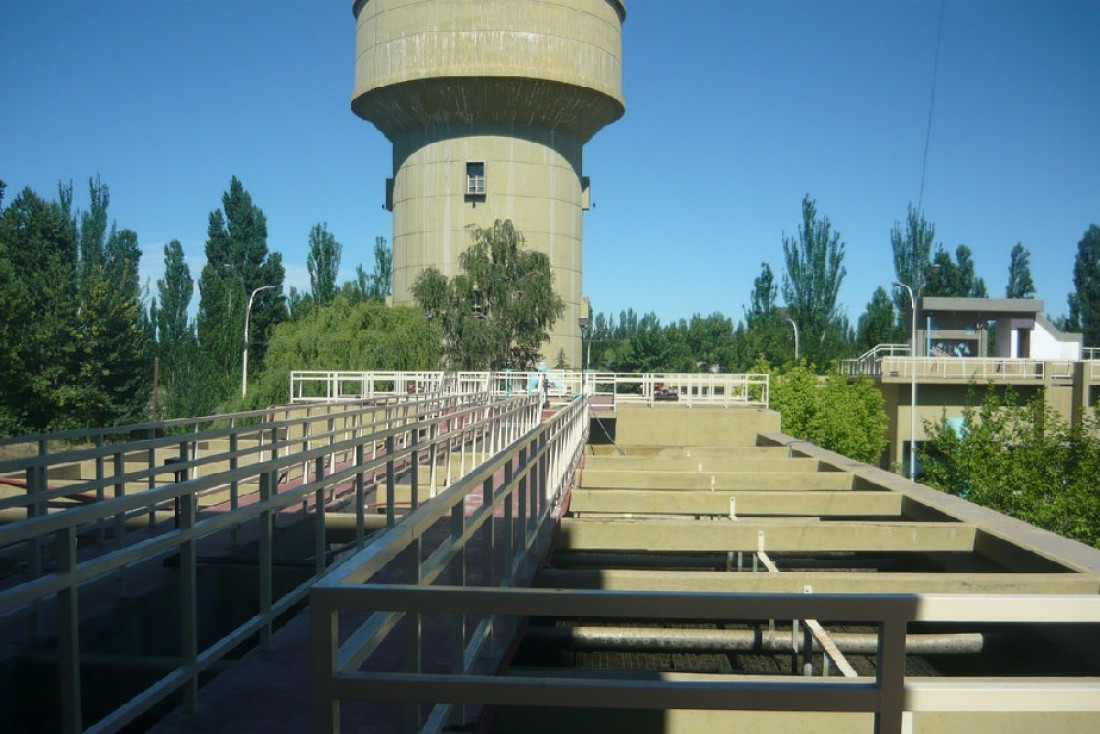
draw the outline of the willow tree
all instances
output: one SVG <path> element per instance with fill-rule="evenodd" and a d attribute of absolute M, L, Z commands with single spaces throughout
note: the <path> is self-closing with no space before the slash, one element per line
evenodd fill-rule
<path fill-rule="evenodd" d="M 525 239 L 509 220 L 496 220 L 490 228 L 470 227 L 471 245 L 460 256 L 461 274 L 449 279 L 433 267 L 422 272 L 413 285 L 413 296 L 428 316 L 440 324 L 444 337 L 444 351 L 452 367 L 459 369 L 481 369 L 526 368 L 541 358 L 541 348 L 549 340 L 549 328 L 564 311 L 564 303 L 554 290 L 549 258 L 546 254 L 525 249 Z"/>

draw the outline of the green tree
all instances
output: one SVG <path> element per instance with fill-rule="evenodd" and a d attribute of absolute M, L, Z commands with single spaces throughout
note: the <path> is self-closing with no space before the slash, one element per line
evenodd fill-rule
<path fill-rule="evenodd" d="M 184 256 L 181 244 L 178 240 L 173 240 L 164 246 L 164 276 L 157 280 L 159 299 L 159 305 L 155 312 L 158 337 L 159 354 L 163 356 L 194 335 L 188 314 L 188 309 L 193 294 L 194 282 Z"/>
<path fill-rule="evenodd" d="M 197 322 L 198 341 L 220 383 L 212 387 L 218 397 L 228 396 L 240 377 L 240 355 L 246 307 L 251 293 L 261 286 L 272 285 L 276 288 L 258 292 L 253 303 L 250 320 L 250 361 L 259 369 L 262 363 L 270 330 L 287 316 L 282 289 L 285 275 L 280 253 L 268 253 L 266 217 L 234 175 L 222 199 L 222 208 L 210 213 L 205 251 L 207 261 L 199 279 L 200 301 Z"/>
<path fill-rule="evenodd" d="M 839 290 L 846 273 L 843 263 L 845 246 L 838 232 L 834 231 L 828 218 L 818 216 L 815 201 L 807 195 L 802 202 L 802 220 L 797 238 L 782 238 L 786 269 L 783 281 L 782 293 L 787 305 L 788 314 L 797 324 L 801 337 L 802 353 L 811 363 L 823 366 L 841 353 L 847 333 L 847 325 L 837 306 Z"/>
<path fill-rule="evenodd" d="M 378 236 L 375 240 L 374 251 L 374 269 L 367 279 L 366 295 L 369 299 L 384 302 L 387 296 L 391 295 L 393 278 L 392 251 L 384 237 Z"/>
<path fill-rule="evenodd" d="M 895 343 L 905 338 L 904 334 L 898 329 L 896 316 L 893 303 L 888 293 L 883 287 L 879 286 L 872 295 L 871 301 L 867 304 L 865 312 L 859 317 L 857 329 L 857 345 L 862 352 L 874 348 L 877 344 Z"/>
<path fill-rule="evenodd" d="M 778 289 L 772 269 L 766 261 L 761 266 L 761 273 L 755 279 L 748 306 L 744 310 L 744 320 L 735 330 L 736 369 L 747 369 L 761 359 L 773 364 L 780 364 L 792 358 L 794 353 L 793 331 L 780 314 L 777 304 Z"/>
<path fill-rule="evenodd" d="M 319 305 L 326 305 L 332 301 L 337 291 L 336 280 L 341 258 L 342 246 L 328 230 L 326 224 L 315 224 L 309 234 L 309 252 L 307 258 L 307 266 L 311 285 L 313 302 Z"/>
<path fill-rule="evenodd" d="M 871 380 L 861 378 L 850 382 L 845 376 L 835 373 L 820 377 L 805 365 L 795 365 L 784 371 L 772 371 L 762 362 L 755 371 L 771 371 L 770 405 L 781 414 L 783 432 L 865 463 L 878 464 L 887 446 L 886 431 L 888 424 L 883 397 Z"/>
<path fill-rule="evenodd" d="M 988 298 L 988 293 L 983 279 L 977 277 L 971 251 L 966 245 L 959 245 L 956 249 L 954 262 L 942 246 L 938 247 L 925 283 L 924 295 L 931 296 L 966 298 Z"/>
<path fill-rule="evenodd" d="M 43 200 L 29 188 L 24 188 L 0 216 L 0 349 L 3 353 L 3 367 L 0 371 L 0 429 L 7 433 L 21 433 L 56 428 L 71 385 L 69 371 L 74 361 L 77 339 L 74 327 L 77 310 L 77 247 L 67 210 L 58 203 Z"/>
<path fill-rule="evenodd" d="M 329 305 L 313 307 L 301 320 L 284 322 L 273 331 L 265 367 L 248 396 L 250 408 L 286 402 L 290 371 L 298 370 L 341 370 L 346 371 L 389 370 L 412 371 L 434 369 L 439 364 L 441 335 L 439 326 L 425 318 L 419 309 L 404 307 L 389 308 L 376 301 L 350 299 L 341 293 Z"/>
<path fill-rule="evenodd" d="M 73 416 L 81 426 L 136 422 L 145 418 L 151 383 L 150 361 L 151 345 L 147 343 L 146 315 L 142 306 L 138 270 L 141 254 L 136 233 L 129 229 L 117 230 L 113 227 L 101 250 L 89 245 L 93 263 L 84 265 L 80 289 L 80 307 L 77 321 L 80 338 L 76 386 L 83 392 L 82 409 Z M 81 227 L 82 244 L 87 240 Z"/>
<path fill-rule="evenodd" d="M 539 361 L 541 347 L 549 339 L 549 328 L 564 311 L 564 304 L 553 288 L 553 278 L 548 257 L 543 253 L 524 250 L 524 236 L 514 228 L 510 220 L 498 220 L 489 228 L 470 227 L 472 243 L 460 256 L 462 273 L 449 280 L 433 267 L 425 270 L 413 285 L 413 296 L 427 315 L 441 326 L 445 342 L 444 350 L 452 366 L 458 369 L 501 369 L 507 367 L 522 368 Z"/>
<path fill-rule="evenodd" d="M 1069 296 L 1069 313 L 1066 323 L 1069 330 L 1082 332 L 1085 346 L 1100 346 L 1100 227 L 1094 224 L 1090 226 L 1078 244 L 1078 249 L 1075 257 L 1073 281 L 1075 290 Z"/>
<path fill-rule="evenodd" d="M 184 258 L 182 247 L 176 239 L 164 247 L 165 274 L 157 283 L 159 298 L 153 310 L 157 335 L 157 353 L 160 359 L 161 375 L 161 387 L 158 408 L 160 417 L 172 418 L 205 415 L 213 411 L 217 403 L 210 394 L 209 385 L 213 378 L 204 353 L 199 350 L 193 324 L 187 315 L 193 292 L 194 282 Z"/>
<path fill-rule="evenodd" d="M 1008 281 L 1006 288 L 1006 298 L 1033 298 L 1036 292 L 1030 271 L 1029 259 L 1030 253 L 1022 243 L 1017 243 L 1011 250 Z"/>
<path fill-rule="evenodd" d="M 932 246 L 935 232 L 934 225 L 926 220 L 922 213 L 910 206 L 908 210 L 904 230 L 899 222 L 895 222 L 890 237 L 896 278 L 897 282 L 908 285 L 915 294 L 922 291 L 930 274 Z M 894 289 L 894 302 L 897 310 L 899 328 L 903 330 L 908 329 L 911 319 L 911 304 L 907 293 L 902 289 Z"/>
<path fill-rule="evenodd" d="M 961 428 L 949 423 L 947 419 L 926 427 L 930 438 L 921 453 L 926 472 L 924 481 L 932 486 L 1073 539 L 1100 547 L 1100 489 L 1094 479 L 1100 474 L 1100 422 L 1095 411 L 1090 411 L 1078 425 L 1071 424 L 1046 405 L 1041 391 L 1025 402 L 1010 388 L 1000 390 L 991 385 L 985 388 L 979 404 L 977 387 L 972 388 L 970 404 L 964 409 Z"/>

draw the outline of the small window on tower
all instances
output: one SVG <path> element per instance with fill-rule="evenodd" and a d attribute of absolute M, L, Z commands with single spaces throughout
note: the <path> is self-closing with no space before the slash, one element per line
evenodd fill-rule
<path fill-rule="evenodd" d="M 486 192 L 485 167 L 485 162 L 467 162 L 467 175 L 466 196 L 485 196 Z"/>

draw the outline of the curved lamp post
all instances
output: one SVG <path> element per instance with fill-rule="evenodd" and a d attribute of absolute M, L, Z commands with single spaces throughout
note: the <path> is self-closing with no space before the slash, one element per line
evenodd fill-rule
<path fill-rule="evenodd" d="M 794 331 L 794 338 L 795 342 L 794 357 L 796 364 L 799 360 L 799 334 L 797 325 L 793 319 L 788 317 L 784 320 L 789 323 L 790 323 Z"/>
<path fill-rule="evenodd" d="M 891 284 L 896 288 L 904 288 L 909 295 L 911 306 L 911 360 L 910 364 L 911 378 L 911 411 L 910 458 L 909 477 L 911 481 L 915 481 L 916 459 L 916 415 L 917 393 L 916 370 L 917 343 L 916 328 L 916 300 L 912 287 L 896 281 Z"/>
<path fill-rule="evenodd" d="M 276 285 L 264 285 L 256 288 L 251 292 L 246 309 L 246 315 L 244 323 L 243 338 L 242 365 L 242 397 L 246 397 L 247 393 L 247 378 L 248 358 L 250 313 L 254 299 L 257 293 L 266 289 L 276 288 Z"/>

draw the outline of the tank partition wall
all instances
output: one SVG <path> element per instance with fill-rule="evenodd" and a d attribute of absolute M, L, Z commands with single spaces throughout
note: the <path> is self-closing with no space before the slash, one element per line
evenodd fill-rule
<path fill-rule="evenodd" d="M 580 396 L 438 496 L 371 541 L 314 585 L 310 598 L 311 637 L 315 731 L 336 731 L 340 726 L 341 702 L 363 700 L 404 701 L 403 730 L 439 730 L 450 722 L 465 720 L 463 708 L 448 705 L 462 700 L 443 690 L 454 681 L 476 680 L 495 671 L 517 629 L 513 610 L 477 603 L 486 588 L 495 591 L 527 584 L 545 555 L 583 453 L 589 422 L 589 402 Z M 435 591 L 449 599 L 469 600 L 468 607 L 450 616 L 447 624 L 426 623 L 423 614 L 454 611 L 436 605 Z M 393 604 L 391 594 L 417 593 L 425 588 L 433 591 L 431 603 Z M 439 669 L 439 656 L 444 649 L 450 657 L 444 669 Z M 440 701 L 428 712 L 417 701 Z M 376 666 L 392 662 L 391 669 L 382 673 Z M 442 695 L 426 694 L 423 684 Z M 468 702 L 483 703 L 475 694 Z"/>
<path fill-rule="evenodd" d="M 352 400 L 427 392 L 485 392 L 499 397 L 521 393 L 532 394 L 545 390 L 550 398 L 565 399 L 582 394 L 592 395 L 596 406 L 614 406 L 619 403 L 652 405 L 657 402 L 672 401 L 687 405 L 707 405 L 767 408 L 769 404 L 769 374 L 657 373 L 606 373 L 589 371 L 547 370 L 543 371 L 460 372 L 359 372 L 293 371 L 290 378 L 291 402 L 300 403 Z"/>
<path fill-rule="evenodd" d="M 411 512 L 450 480 L 451 470 L 476 463 L 533 430 L 541 417 L 538 398 L 523 396 L 490 404 L 480 395 L 419 396 L 399 402 L 292 407 L 191 421 L 34 436 L 41 453 L 0 463 L 5 492 L 0 501 L 5 524 L 0 525 L 0 624 L 18 639 L 56 644 L 58 681 L 50 711 L 60 732 L 118 731 L 153 708 L 182 699 L 186 710 L 194 711 L 200 678 L 243 644 L 269 645 L 275 619 L 305 601 L 310 586 L 339 555 L 361 547 L 379 522 L 368 522 L 363 499 L 370 490 L 385 491 L 383 527 L 398 521 L 393 490 L 399 480 L 409 485 Z M 81 633 L 89 621 L 118 613 L 119 605 L 157 587 L 169 590 L 179 619 L 151 621 L 165 633 L 138 645 L 138 656 L 151 644 L 161 645 L 156 682 L 132 692 L 97 718 L 86 713 L 86 665 L 98 639 Z M 245 611 L 232 629 L 212 629 L 212 572 L 226 559 L 254 568 Z M 353 539 L 340 548 L 326 543 L 326 523 L 352 508 Z M 278 573 L 287 563 L 296 569 L 295 583 L 289 584 Z M 90 471 L 90 478 L 51 478 L 72 475 Z M 91 447 L 67 448 L 72 442 L 91 443 Z"/>

